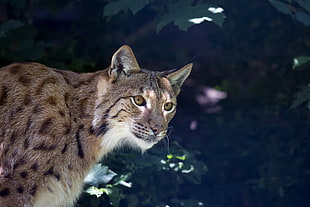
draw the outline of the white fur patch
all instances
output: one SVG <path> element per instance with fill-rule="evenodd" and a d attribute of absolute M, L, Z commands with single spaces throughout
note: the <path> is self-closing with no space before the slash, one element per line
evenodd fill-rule
<path fill-rule="evenodd" d="M 75 200 L 78 196 L 81 190 L 81 186 L 77 183 L 76 183 L 78 187 L 71 189 L 67 186 L 68 187 L 64 187 L 62 183 L 58 182 L 54 182 L 50 184 L 50 186 L 54 193 L 49 192 L 47 189 L 41 193 L 37 200 L 36 201 L 33 205 L 33 207 L 43 207 L 41 206 L 48 207 L 68 206 L 72 206 Z"/>
<path fill-rule="evenodd" d="M 156 142 L 147 142 L 143 140 L 138 138 L 131 132 L 129 124 L 121 123 L 116 123 L 118 122 L 114 123 L 108 124 L 113 127 L 106 132 L 102 138 L 102 140 L 101 145 L 104 150 L 103 154 L 110 152 L 117 148 L 127 145 L 140 150 L 143 152 L 151 147 L 158 142 L 154 141 Z"/>

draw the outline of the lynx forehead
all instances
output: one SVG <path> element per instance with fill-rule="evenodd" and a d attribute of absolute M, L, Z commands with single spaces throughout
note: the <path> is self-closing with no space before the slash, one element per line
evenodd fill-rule
<path fill-rule="evenodd" d="M 129 46 L 122 46 L 112 57 L 111 64 L 107 69 L 93 73 L 78 74 L 70 71 L 66 71 L 50 68 L 38 63 L 15 63 L 0 69 L 0 204 L 4 207 L 37 207 L 41 206 L 52 207 L 61 207 L 72 206 L 82 190 L 84 178 L 90 170 L 104 155 L 125 144 L 143 151 L 148 149 L 166 136 L 168 124 L 176 112 L 176 96 L 180 93 L 180 88 L 190 73 L 192 64 L 187 65 L 178 70 L 155 72 L 140 68 L 132 51 Z"/>

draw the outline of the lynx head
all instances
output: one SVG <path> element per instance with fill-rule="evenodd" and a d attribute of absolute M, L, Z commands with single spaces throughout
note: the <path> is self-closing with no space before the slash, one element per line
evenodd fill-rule
<path fill-rule="evenodd" d="M 102 136 L 102 146 L 107 149 L 111 150 L 115 147 L 126 144 L 139 148 L 143 151 L 150 148 L 160 140 L 166 136 L 168 125 L 176 111 L 176 98 L 180 91 L 181 86 L 191 72 L 192 64 L 189 64 L 178 70 L 159 72 L 155 72 L 140 68 L 130 47 L 126 46 L 122 46 L 113 56 L 110 66 L 100 78 L 97 85 L 97 100 L 93 125 L 97 136 Z"/>

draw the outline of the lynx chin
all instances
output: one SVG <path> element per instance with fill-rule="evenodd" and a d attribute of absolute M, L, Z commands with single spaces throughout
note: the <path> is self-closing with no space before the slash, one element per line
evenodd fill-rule
<path fill-rule="evenodd" d="M 159 72 L 141 69 L 130 47 L 125 45 L 115 52 L 108 68 L 94 73 L 88 73 L 78 74 L 74 72 L 55 69 L 38 63 L 16 63 L 0 68 L 0 207 L 66 207 L 73 206 L 83 187 L 83 179 L 95 164 L 106 154 L 123 145 L 129 145 L 142 151 L 147 150 L 166 136 L 168 124 L 176 112 L 176 98 L 180 91 L 181 86 L 191 72 L 192 64 L 187 65 L 178 70 Z"/>

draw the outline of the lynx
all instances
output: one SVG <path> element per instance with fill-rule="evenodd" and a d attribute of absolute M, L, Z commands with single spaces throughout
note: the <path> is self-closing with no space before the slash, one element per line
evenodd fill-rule
<path fill-rule="evenodd" d="M 121 146 L 128 145 L 143 151 L 147 150 L 166 136 L 168 124 L 176 112 L 176 97 L 179 93 L 181 86 L 191 72 L 192 64 L 189 64 L 178 70 L 155 72 L 140 68 L 130 47 L 125 45 L 115 52 L 108 68 L 94 73 L 88 73 L 78 74 L 74 72 L 55 69 L 38 63 L 15 63 L 0 69 L 0 207 L 59 207 L 72 206 L 82 191 L 84 177 L 103 156 Z"/>

